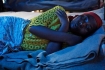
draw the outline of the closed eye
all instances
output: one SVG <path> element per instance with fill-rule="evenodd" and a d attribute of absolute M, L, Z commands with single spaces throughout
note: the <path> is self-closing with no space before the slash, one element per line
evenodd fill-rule
<path fill-rule="evenodd" d="M 84 20 L 87 24 L 89 22 L 88 17 L 89 16 L 84 16 Z"/>
<path fill-rule="evenodd" d="M 86 17 L 85 22 L 88 23 L 88 18 L 87 19 Z"/>

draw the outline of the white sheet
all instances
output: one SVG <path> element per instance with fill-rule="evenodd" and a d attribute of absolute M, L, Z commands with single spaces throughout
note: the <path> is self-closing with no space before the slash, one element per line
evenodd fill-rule
<path fill-rule="evenodd" d="M 30 19 L 37 16 L 41 14 L 42 13 L 36 12 L 30 12 L 20 11 L 18 12 L 4 12 L 0 13 L 0 16 L 15 16 L 20 17 L 26 19 Z M 104 7 L 101 8 L 96 10 L 93 10 L 93 12 L 97 13 L 101 18 L 105 24 L 104 15 Z M 84 13 L 82 12 L 77 12 L 73 13 L 67 13 L 67 15 L 76 15 L 77 14 L 78 15 Z"/>
<path fill-rule="evenodd" d="M 0 13 L 0 16 L 13 16 L 20 17 L 26 19 L 30 19 L 37 16 L 41 14 L 42 13 L 30 12 L 21 11 L 19 12 L 4 12 Z"/>

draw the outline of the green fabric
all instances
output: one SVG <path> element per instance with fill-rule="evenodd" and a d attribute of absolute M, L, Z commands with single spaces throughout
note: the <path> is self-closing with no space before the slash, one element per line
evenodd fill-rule
<path fill-rule="evenodd" d="M 58 30 L 60 26 L 60 22 L 56 14 L 55 14 L 58 9 L 64 10 L 62 7 L 58 6 L 55 7 L 45 12 L 37 17 L 33 17 L 35 18 L 31 19 L 31 22 L 27 28 L 26 28 L 23 42 L 21 46 L 22 46 L 23 50 L 32 50 L 45 49 L 46 45 L 47 47 L 48 41 L 49 40 L 42 39 L 32 34 L 28 31 L 29 27 L 33 25 L 36 26 L 40 25 L 43 26 L 47 27 L 53 30 Z"/>

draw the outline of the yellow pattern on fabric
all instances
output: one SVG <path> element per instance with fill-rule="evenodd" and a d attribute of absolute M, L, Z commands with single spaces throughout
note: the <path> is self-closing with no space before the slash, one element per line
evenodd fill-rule
<path fill-rule="evenodd" d="M 46 45 L 47 47 L 48 41 L 49 40 L 42 39 L 32 34 L 28 31 L 29 27 L 33 25 L 36 26 L 40 25 L 43 26 L 47 27 L 53 30 L 58 30 L 60 26 L 60 22 L 56 14 L 56 11 L 59 9 L 66 11 L 60 6 L 57 6 L 43 13 L 37 17 L 34 17 L 32 20 L 31 18 L 31 22 L 28 27 L 27 25 L 27 28 L 26 28 L 23 42 L 21 46 L 22 46 L 23 50 L 32 50 L 45 49 Z"/>

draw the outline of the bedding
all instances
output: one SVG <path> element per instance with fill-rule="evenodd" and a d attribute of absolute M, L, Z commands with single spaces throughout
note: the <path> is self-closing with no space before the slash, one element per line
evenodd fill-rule
<path fill-rule="evenodd" d="M 81 43 L 71 47 L 66 48 L 62 50 L 49 55 L 46 55 L 46 52 L 44 50 L 30 51 L 25 51 L 15 52 L 7 54 L 0 56 L 0 69 L 5 70 L 5 69 L 9 70 L 7 69 L 14 70 L 44 70 L 42 69 L 49 70 L 47 69 L 54 70 L 84 70 L 84 69 L 87 70 L 104 70 L 105 68 L 105 50 L 104 52 L 105 48 L 105 44 L 101 42 L 105 42 L 103 40 L 105 36 L 105 34 L 103 30 L 103 27 L 101 27 L 101 28 L 97 30 L 94 34 L 86 39 Z M 28 12 L 20 11 L 22 12 L 4 12 L 0 13 L 0 16 L 15 16 L 23 18 L 27 20 L 28 19 L 30 19 L 41 14 L 42 13 Z M 103 8 L 101 8 L 97 10 L 93 10 L 93 12 L 97 13 L 102 19 L 103 21 L 103 25 L 105 21 L 104 19 L 103 12 Z M 76 13 L 67 13 L 67 15 L 70 15 L 81 14 L 83 13 L 79 13 L 75 12 Z M 92 42 L 91 44 L 89 43 Z M 81 50 L 80 48 L 81 46 Z M 81 51 L 82 50 L 84 51 Z"/>
<path fill-rule="evenodd" d="M 28 23 L 29 25 L 30 20 L 25 20 L 22 18 L 10 16 L 5 17 L 1 16 L 0 19 L 0 26 L 1 24 L 0 29 L 0 55 L 2 55 L 6 53 L 12 52 L 17 50 L 18 51 L 20 50 L 17 48 L 21 48 L 19 47 L 22 41 L 23 37 L 23 30 Z"/>
<path fill-rule="evenodd" d="M 3 12 L 5 13 L 0 13 L 1 16 L 15 16 L 20 17 L 26 19 L 24 21 L 28 19 L 31 19 L 35 17 L 36 16 L 40 15 L 42 13 L 29 12 Z M 103 9 L 104 8 L 101 8 L 97 10 L 92 11 L 98 14 L 101 18 L 101 19 L 105 18 L 103 16 L 103 11 L 102 13 Z M 83 13 L 67 13 L 68 17 L 69 15 L 73 15 L 74 17 L 75 14 L 79 15 Z M 28 14 L 30 16 L 25 15 Z M 25 42 L 27 40 L 26 38 Z M 51 29 L 53 29 L 56 27 L 53 28 Z M 21 44 L 24 45 L 26 44 Z M 3 21 L 2 23 L 4 23 Z M 27 33 L 29 33 L 28 31 Z M 45 23 L 45 25 L 46 25 L 46 24 Z M 57 29 L 58 28 L 56 28 L 56 29 Z M 1 34 L 2 34 L 2 33 L 1 32 Z M 30 37 L 30 36 L 29 35 L 29 37 Z M 31 41 L 32 41 L 32 40 L 31 39 Z M 42 44 L 41 43 L 41 45 L 42 45 Z M 31 44 L 31 46 L 32 46 L 32 45 Z M 25 45 L 25 47 L 26 47 L 26 46 Z M 28 46 L 27 45 L 27 47 L 28 47 Z M 39 48 L 39 47 L 38 46 L 38 48 Z M 35 49 L 35 48 L 34 47 L 34 49 Z"/>
<path fill-rule="evenodd" d="M 0 57 L 0 69 L 5 70 L 5 69 L 10 70 L 8 69 L 13 70 L 85 70 L 83 69 L 88 70 L 104 70 L 105 68 L 105 60 L 104 56 L 105 57 L 104 53 L 105 51 L 103 51 L 105 48 L 105 46 L 103 49 L 102 46 L 103 45 L 105 44 L 101 44 L 101 43 L 105 36 L 104 33 L 105 32 L 99 33 L 96 32 L 95 34 L 85 39 L 82 43 L 75 45 L 71 47 L 66 48 L 57 52 L 53 53 L 49 55 L 46 55 L 46 52 L 44 50 L 30 51 L 25 51 L 15 52 L 7 54 L 5 54 L 1 56 Z M 102 30 L 102 26 L 99 30 L 99 31 Z M 91 41 L 91 45 L 90 43 Z"/>

